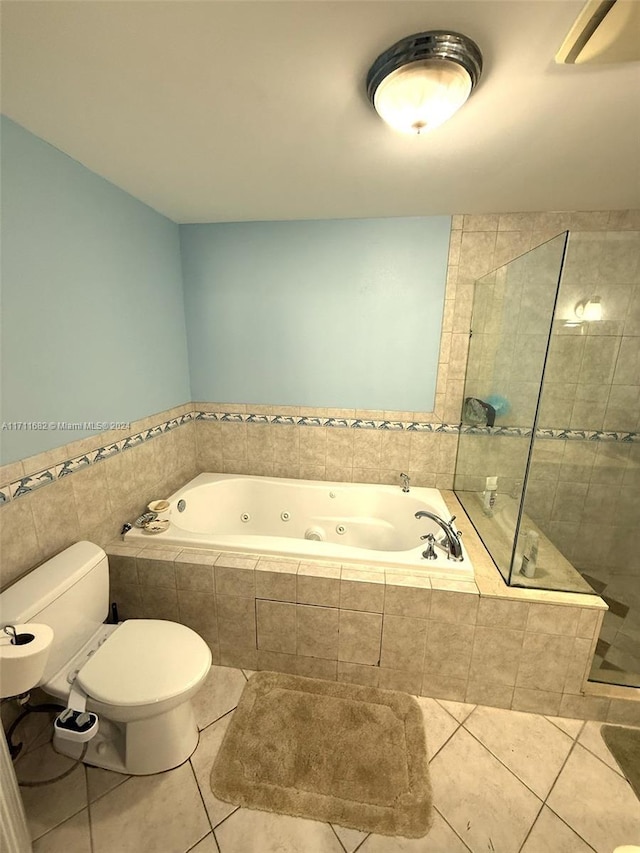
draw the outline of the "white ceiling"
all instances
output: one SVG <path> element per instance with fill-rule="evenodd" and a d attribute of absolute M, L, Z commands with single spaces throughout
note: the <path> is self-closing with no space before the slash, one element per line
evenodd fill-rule
<path fill-rule="evenodd" d="M 5 0 L 2 4 L 2 111 L 12 119 L 175 221 L 187 222 L 418 215 L 459 212 L 615 209 L 640 206 L 640 63 L 605 66 L 557 66 L 552 59 L 582 7 L 582 0 L 439 0 L 320 1 L 218 0 L 28 2 Z M 430 134 L 416 138 L 394 133 L 377 117 L 367 100 L 363 84 L 369 67 L 377 55 L 401 37 L 426 29 L 459 30 L 477 41 L 486 59 L 483 79 L 467 104 L 452 120 Z"/>

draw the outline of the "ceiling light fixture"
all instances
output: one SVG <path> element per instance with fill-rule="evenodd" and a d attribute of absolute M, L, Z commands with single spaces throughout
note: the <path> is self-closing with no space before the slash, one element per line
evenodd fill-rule
<path fill-rule="evenodd" d="M 453 115 L 465 102 L 478 82 L 482 71 L 482 54 L 474 41 L 459 33 L 438 30 L 415 34 L 402 39 L 378 56 L 367 75 L 367 93 L 370 101 L 383 120 L 395 129 L 405 133 L 422 133 L 439 126 Z"/>

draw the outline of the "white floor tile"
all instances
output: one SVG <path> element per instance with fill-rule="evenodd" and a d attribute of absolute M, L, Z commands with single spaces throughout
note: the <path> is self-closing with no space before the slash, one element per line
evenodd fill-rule
<path fill-rule="evenodd" d="M 215 835 L 222 853 L 343 853 L 341 845 L 329 824 L 300 818 L 241 808 L 215 829 Z"/>
<path fill-rule="evenodd" d="M 220 853 L 215 839 L 212 832 L 210 833 L 204 838 L 189 851 L 189 853 Z"/>
<path fill-rule="evenodd" d="M 46 786 L 33 788 L 25 787 L 20 788 L 32 839 L 36 839 L 87 806 L 87 785 L 84 765 L 77 765 L 70 775 L 59 781 Z M 16 762 L 15 770 L 18 780 L 43 780 L 55 777 L 73 766 L 73 760 L 55 753 L 50 743 L 46 744 L 26 754 Z"/>
<path fill-rule="evenodd" d="M 547 800 L 548 806 L 566 822 L 579 835 L 599 853 L 610 853 L 616 846 L 637 843 L 640 838 L 640 804 L 627 781 L 577 743 Z"/>
<path fill-rule="evenodd" d="M 91 853 L 91 840 L 89 824 L 88 809 L 83 810 L 43 836 L 33 843 L 33 853 Z"/>
<path fill-rule="evenodd" d="M 94 801 L 127 780 L 129 776 L 101 768 L 87 766 L 87 779 L 89 803 Z"/>
<path fill-rule="evenodd" d="M 362 846 L 358 849 L 358 853 L 469 853 L 469 849 L 459 838 L 437 811 L 435 811 L 432 828 L 425 837 L 417 839 L 411 839 L 396 837 L 390 837 L 373 834 L 369 836 Z"/>
<path fill-rule="evenodd" d="M 175 853 L 184 853 L 206 835 L 210 828 L 190 763 L 187 762 L 176 769 L 151 776 L 138 776 L 132 777 L 99 799 L 90 806 L 94 853 Z"/>
<path fill-rule="evenodd" d="M 475 705 L 447 700 L 442 700 L 438 699 L 437 702 L 450 714 L 462 724 L 476 706 Z"/>
<path fill-rule="evenodd" d="M 465 721 L 464 726 L 541 799 L 545 799 L 557 777 L 573 745 L 573 740 L 542 716 L 528 713 L 478 706 Z"/>
<path fill-rule="evenodd" d="M 247 682 L 241 670 L 213 665 L 205 682 L 200 690 L 192 700 L 196 720 L 199 728 L 203 729 L 235 707 Z"/>
<path fill-rule="evenodd" d="M 609 750 L 603 739 L 600 731 L 603 723 L 592 721 L 587 721 L 578 738 L 578 743 L 580 744 L 607 764 L 612 769 L 622 776 L 624 776 L 617 762 Z"/>
<path fill-rule="evenodd" d="M 518 853 L 525 838 L 542 805 L 541 801 L 527 788 L 483 746 L 461 726 L 430 763 L 435 806 L 468 847 L 475 851 L 497 851 L 501 853 Z"/>
<path fill-rule="evenodd" d="M 460 725 L 436 700 L 424 697 L 415 697 L 420 707 L 423 715 L 429 760 L 431 760 L 438 751 Z"/>
<path fill-rule="evenodd" d="M 201 732 L 198 746 L 191 759 L 199 788 L 212 826 L 215 826 L 235 811 L 238 807 L 232 804 L 224 802 L 215 797 L 211 790 L 210 781 L 211 770 L 223 738 L 231 719 L 231 715 L 227 715 Z"/>
<path fill-rule="evenodd" d="M 522 848 L 521 853 L 576 853 L 592 853 L 592 849 L 561 820 L 551 810 L 545 806 L 536 821 L 531 832 Z"/>
<path fill-rule="evenodd" d="M 567 734 L 574 739 L 578 736 L 584 723 L 584 720 L 560 717 L 552 716 L 547 716 L 546 718 L 555 725 Z"/>
<path fill-rule="evenodd" d="M 336 824 L 332 824 L 333 829 L 337 835 L 346 852 L 347 853 L 353 853 L 367 836 L 368 833 L 348 828 L 342 827 Z"/>

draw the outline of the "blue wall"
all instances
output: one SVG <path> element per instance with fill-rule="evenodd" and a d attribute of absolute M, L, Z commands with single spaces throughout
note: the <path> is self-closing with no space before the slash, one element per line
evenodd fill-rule
<path fill-rule="evenodd" d="M 130 421 L 191 400 L 187 359 L 178 226 L 3 116 L 0 125 L 2 149 L 2 421 Z M 82 438 L 92 432 L 14 431 L 0 431 L 0 457 L 5 463 Z"/>
<path fill-rule="evenodd" d="M 418 411 L 433 410 L 451 219 L 443 217 L 354 220 L 238 223 L 180 226 L 192 394 L 195 400 Z"/>

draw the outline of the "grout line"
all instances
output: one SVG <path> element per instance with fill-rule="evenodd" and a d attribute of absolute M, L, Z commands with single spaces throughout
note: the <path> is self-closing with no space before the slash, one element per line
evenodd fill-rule
<path fill-rule="evenodd" d="M 473 853 L 471 850 L 459 834 L 449 822 L 445 817 L 441 810 L 434 805 L 433 806 L 434 811 L 438 813 L 441 818 L 454 834 L 459 839 L 466 849 L 471 851 Z"/>
<path fill-rule="evenodd" d="M 188 761 L 200 798 L 203 810 L 212 833 L 213 833 L 213 825 L 208 813 L 208 812 L 202 791 L 192 762 L 190 757 Z M 195 843 L 199 843 L 202 839 Z M 208 834 L 207 832 L 203 838 Z"/>
<path fill-rule="evenodd" d="M 368 839 L 373 833 L 367 833 L 365 837 L 357 846 L 352 852 L 353 853 L 357 853 L 363 846 Z"/>
<path fill-rule="evenodd" d="M 540 715 L 560 731 L 564 734 L 576 741 L 584 728 L 584 724 L 588 721 L 583 720 L 580 728 L 575 736 L 572 736 L 558 725 L 551 719 L 546 715 Z M 568 719 L 576 719 L 574 718 L 565 718 Z"/>
<path fill-rule="evenodd" d="M 585 844 L 588 849 L 594 853 L 600 853 L 594 848 L 578 833 L 576 829 L 572 826 L 558 814 L 545 802 L 544 808 L 546 808 L 566 826 Z"/>
<path fill-rule="evenodd" d="M 113 771 L 103 768 L 96 767 L 95 769 L 101 770 L 125 777 L 111 788 L 101 793 L 91 801 L 89 799 L 89 793 L 88 796 L 88 805 L 90 805 L 97 802 L 120 786 L 134 777 L 126 774 L 122 774 L 117 771 Z M 88 772 L 87 774 L 87 786 L 88 784 Z M 166 770 L 161 772 L 167 772 Z"/>
<path fill-rule="evenodd" d="M 214 826 L 213 830 L 215 838 L 215 830 L 217 829 L 224 823 L 233 815 L 243 807 L 237 806 L 234 810 L 227 815 L 220 821 Z M 216 836 L 216 844 L 218 842 Z M 220 844 L 217 845 L 220 846 Z"/>
<path fill-rule="evenodd" d="M 91 805 L 89 791 L 89 782 L 87 766 L 83 764 L 83 768 L 85 773 L 85 783 L 87 806 L 87 820 L 89 833 L 90 847 L 91 853 L 93 853 L 95 846 L 94 841 L 93 820 L 92 822 Z"/>
<path fill-rule="evenodd" d="M 492 750 L 462 724 L 461 728 L 462 728 L 499 763 L 519 782 L 531 792 L 537 799 L 543 803 L 546 801 L 538 794 L 525 782 L 518 776 L 516 772 L 509 767 L 496 755 L 492 751 Z M 574 744 L 572 743 L 569 753 L 571 752 Z M 553 784 L 555 785 L 557 777 Z M 564 768 L 564 762 L 562 766 Z"/>
<path fill-rule="evenodd" d="M 612 767 L 597 754 L 590 749 L 586 744 L 578 741 L 576 737 L 576 743 L 588 752 L 593 757 L 602 763 L 606 767 L 614 772 L 626 781 L 628 781 L 621 768 L 617 765 L 619 769 Z M 610 753 L 614 759 L 615 761 L 615 756 L 611 753 Z M 604 744 L 606 748 L 606 744 L 603 739 Z M 596 723 L 600 721 L 592 721 Z M 602 725 L 606 725 L 606 723 L 602 723 Z M 584 729 L 584 726 L 581 731 L 581 733 Z M 585 721 L 586 723 L 591 721 Z"/>
<path fill-rule="evenodd" d="M 578 745 L 577 740 L 574 741 L 566 757 L 554 782 L 545 798 L 544 803 L 559 819 L 562 819 L 548 803 L 548 800 L 552 793 L 573 752 Z M 577 830 L 577 829 L 572 826 L 563 820 L 563 821 L 588 847 L 591 847 Z"/>
<path fill-rule="evenodd" d="M 456 733 L 462 725 L 456 721 L 455 722 L 457 723 L 456 727 L 433 755 L 427 760 L 429 765 L 441 751 L 444 747 L 451 739 Z M 426 738 L 428 743 L 428 736 L 427 738 Z"/>
<path fill-rule="evenodd" d="M 461 722 L 446 709 L 436 697 L 432 697 L 444 711 L 451 716 L 458 725 L 463 725 L 469 717 L 478 706 L 478 705 L 474 703 L 472 708 L 462 722 Z M 473 703 L 457 703 L 460 704 L 471 704 Z M 441 700 L 444 701 L 456 701 L 454 700 Z"/>
<path fill-rule="evenodd" d="M 545 807 L 545 802 L 542 802 L 538 811 L 527 832 L 522 844 L 519 849 L 520 852 L 525 845 L 534 827 L 543 811 Z"/>
<path fill-rule="evenodd" d="M 223 714 L 219 717 L 207 724 L 206 726 L 199 730 L 199 735 L 202 735 L 202 733 L 212 726 L 217 723 L 225 717 L 232 713 L 236 710 L 237 706 L 236 704 L 235 706 Z"/>
<path fill-rule="evenodd" d="M 213 837 L 213 830 L 212 830 L 208 833 L 207 833 L 201 838 L 184 853 L 190 853 L 206 838 L 210 835 Z M 214 843 L 218 844 L 216 843 L 214 838 Z"/>
<path fill-rule="evenodd" d="M 345 847 L 333 826 L 330 822 L 326 822 L 337 839 L 340 845 L 345 852 L 345 853 L 349 853 L 348 852 Z"/>

